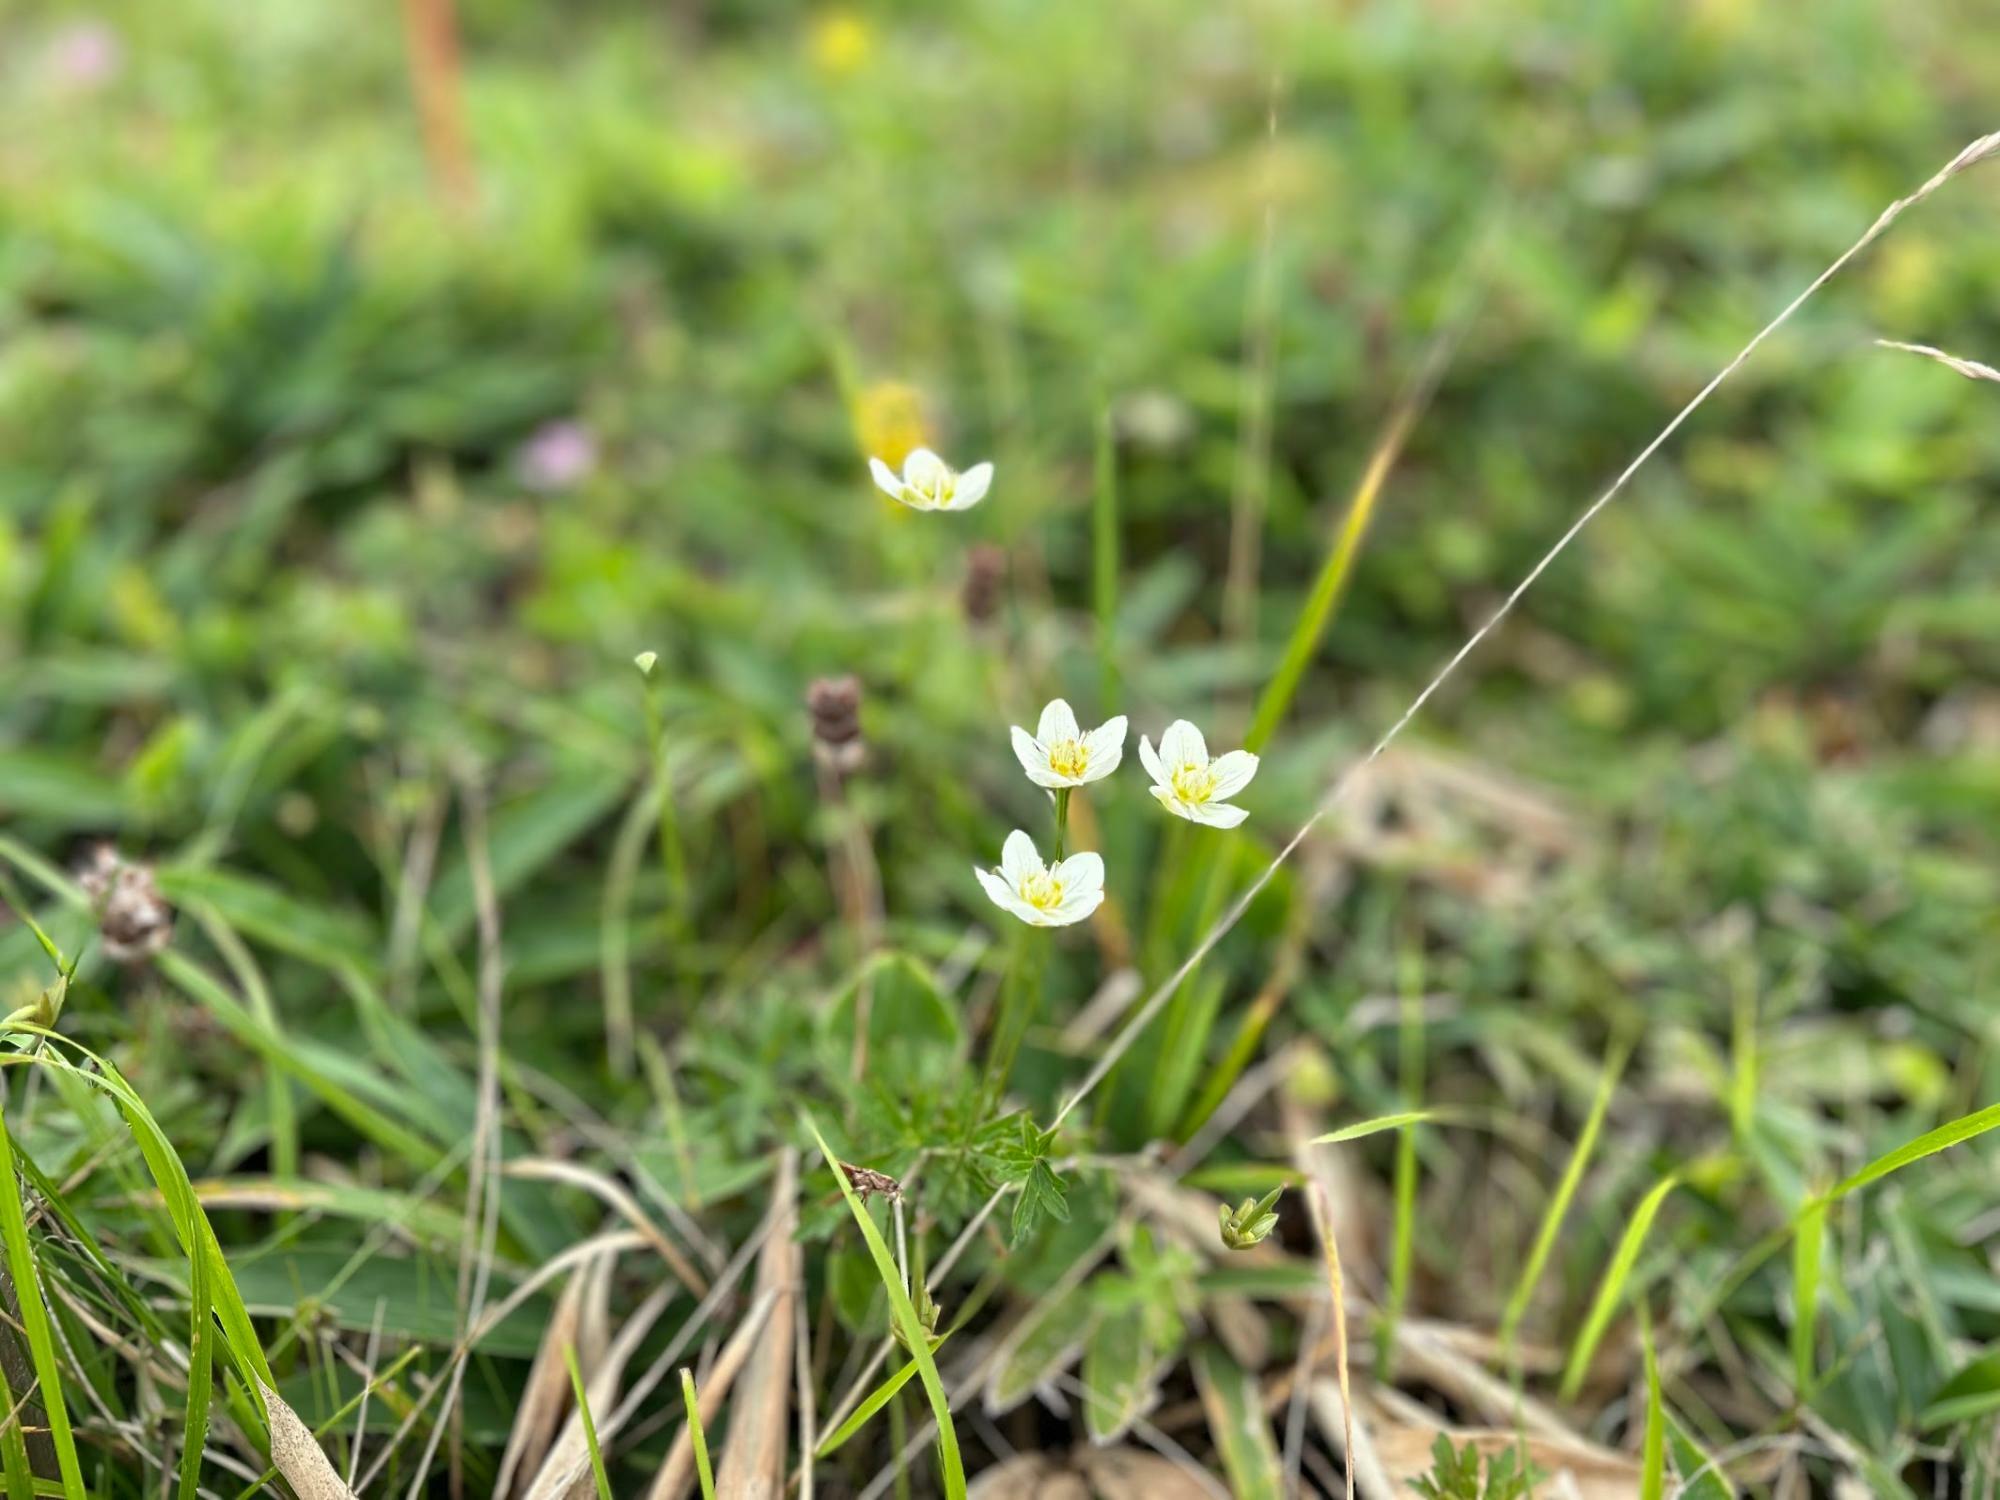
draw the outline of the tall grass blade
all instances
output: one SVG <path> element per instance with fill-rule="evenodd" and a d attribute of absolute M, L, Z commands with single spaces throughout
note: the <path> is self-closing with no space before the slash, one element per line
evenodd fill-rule
<path fill-rule="evenodd" d="M 1611 1320 L 1651 1226 L 1667 1196 L 1680 1184 L 1680 1175 L 1674 1172 L 1654 1185 L 1635 1210 L 1609 1262 L 1583 1326 L 1571 1350 L 1559 1390 L 1564 1401 L 1572 1400 L 1579 1390 L 1591 1360 Z"/>
<path fill-rule="evenodd" d="M 1641 1460 L 1641 1500 L 1663 1500 L 1665 1485 L 1665 1424 L 1661 1382 L 1650 1319 L 1642 1302 L 1638 1309 L 1646 1392 L 1645 1399 L 1645 1421 Z"/>
<path fill-rule="evenodd" d="M 1793 1280 L 1795 1305 L 1791 1339 L 1796 1394 L 1802 1403 L 1809 1397 L 1814 1386 L 1817 1319 L 1828 1198 L 1815 1196 L 1803 1209 L 1794 1228 Z"/>
<path fill-rule="evenodd" d="M 563 1345 L 564 1358 L 580 1420 L 598 1500 L 613 1500 L 597 1433 L 595 1421 L 573 1342 Z M 705 1453 L 703 1467 L 706 1472 Z"/>
<path fill-rule="evenodd" d="M 684 1404 L 700 1490 L 703 1500 L 714 1500 L 716 1494 L 711 1462 L 694 1379 L 691 1371 L 683 1367 L 680 1376 Z"/>
<path fill-rule="evenodd" d="M 60 1365 L 57 1358 L 50 1317 L 42 1295 L 13 1156 L 11 1130 L 6 1120 L 4 1104 L 0 1104 L 0 1236 L 19 1307 L 22 1326 L 28 1342 L 40 1397 L 57 1455 L 62 1491 L 67 1500 L 82 1500 L 86 1493 L 71 1425 L 62 1393 Z"/>
<path fill-rule="evenodd" d="M 1596 1093 L 1575 1147 L 1556 1190 L 1547 1207 L 1531 1250 L 1501 1319 L 1498 1336 L 1503 1349 L 1510 1350 L 1595 1147 L 1628 1052 L 1624 1042 L 1616 1042 L 1607 1056 Z"/>
<path fill-rule="evenodd" d="M 846 1172 L 809 1115 L 804 1118 L 857 1223 L 887 1293 L 892 1312 L 920 1374 L 936 1420 L 946 1500 L 965 1500 L 966 1480 L 949 1401 L 928 1345 L 928 1332 L 917 1315 L 884 1239 L 860 1200 Z"/>

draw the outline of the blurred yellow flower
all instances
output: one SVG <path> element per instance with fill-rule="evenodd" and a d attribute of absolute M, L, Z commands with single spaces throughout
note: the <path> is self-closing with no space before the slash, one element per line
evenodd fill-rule
<path fill-rule="evenodd" d="M 867 61 L 873 48 L 873 31 L 865 19 L 852 10 L 842 8 L 823 11 L 812 20 L 809 35 L 809 49 L 813 63 L 822 71 L 832 76 L 843 77 L 859 71 Z"/>
<path fill-rule="evenodd" d="M 864 455 L 878 457 L 898 470 L 911 453 L 928 445 L 929 435 L 924 414 L 924 399 L 921 392 L 911 385 L 893 381 L 878 381 L 864 388 L 855 399 L 852 417 L 860 450 Z"/>

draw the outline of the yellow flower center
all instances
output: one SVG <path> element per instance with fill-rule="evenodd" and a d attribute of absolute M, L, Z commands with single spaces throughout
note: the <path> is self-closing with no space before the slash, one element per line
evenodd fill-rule
<path fill-rule="evenodd" d="M 1189 805 L 1205 805 L 1212 799 L 1217 781 L 1216 775 L 1210 767 L 1192 762 L 1185 762 L 1173 769 L 1170 780 L 1172 790 L 1177 799 Z"/>
<path fill-rule="evenodd" d="M 1085 743 L 1076 739 L 1065 739 L 1049 747 L 1049 766 L 1055 774 L 1068 778 L 1081 778 L 1085 773 L 1088 765 L 1089 751 Z"/>
<path fill-rule="evenodd" d="M 1019 892 L 1021 899 L 1029 905 L 1043 911 L 1053 910 L 1061 901 L 1064 889 L 1063 882 L 1048 871 L 1038 871 L 1024 876 L 1020 883 Z"/>
<path fill-rule="evenodd" d="M 950 502 L 955 493 L 957 475 L 947 468 L 942 468 L 915 481 L 908 481 L 907 485 L 928 507 L 935 508 L 942 507 Z"/>

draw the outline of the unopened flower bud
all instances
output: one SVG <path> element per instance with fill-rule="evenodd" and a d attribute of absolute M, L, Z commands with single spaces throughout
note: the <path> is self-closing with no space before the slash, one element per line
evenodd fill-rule
<path fill-rule="evenodd" d="M 166 948 L 172 937 L 174 912 L 156 887 L 151 866 L 125 861 L 109 843 L 95 847 L 86 866 L 78 872 L 79 881 L 97 912 L 104 954 L 115 963 L 130 966 L 145 962 Z"/>
<path fill-rule="evenodd" d="M 1277 1226 L 1278 1216 L 1273 1209 L 1284 1189 L 1282 1185 L 1258 1201 L 1247 1197 L 1233 1212 L 1226 1203 L 1219 1206 L 1220 1232 L 1222 1242 L 1226 1248 L 1235 1251 L 1247 1250 L 1264 1241 Z"/>

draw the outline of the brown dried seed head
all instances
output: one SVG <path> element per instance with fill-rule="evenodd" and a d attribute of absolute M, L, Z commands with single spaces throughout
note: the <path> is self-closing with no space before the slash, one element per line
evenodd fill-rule
<path fill-rule="evenodd" d="M 113 962 L 128 966 L 143 963 L 164 950 L 172 939 L 174 911 L 156 887 L 153 870 L 149 865 L 126 862 L 110 844 L 96 845 L 77 878 L 97 910 L 104 953 Z"/>
<path fill-rule="evenodd" d="M 809 686 L 805 700 L 811 720 L 815 755 L 835 771 L 844 775 L 859 769 L 864 757 L 859 712 L 862 692 L 859 680 L 851 674 L 839 677 L 815 679 Z"/>
<path fill-rule="evenodd" d="M 985 543 L 972 546 L 967 555 L 967 569 L 961 596 L 962 607 L 968 620 L 975 624 L 984 623 L 997 614 L 1003 598 L 1007 572 L 1007 557 L 1004 549 L 994 544 Z"/>

